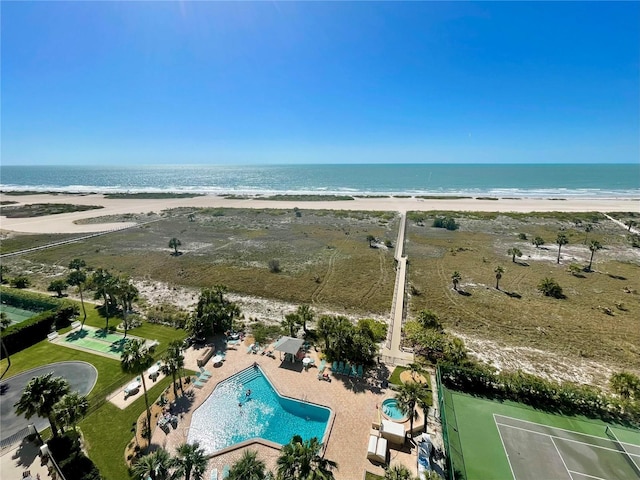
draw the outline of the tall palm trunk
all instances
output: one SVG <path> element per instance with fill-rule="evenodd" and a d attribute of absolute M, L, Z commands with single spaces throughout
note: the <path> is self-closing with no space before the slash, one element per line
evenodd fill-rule
<path fill-rule="evenodd" d="M 50 423 L 51 428 L 53 436 L 56 437 L 58 436 L 58 430 L 57 426 L 53 417 L 53 415 L 48 415 L 48 417 L 47 417 Z"/>
<path fill-rule="evenodd" d="M 3 339 L 0 336 L 0 342 L 2 349 L 3 349 L 8 362 L 7 367 L 0 377 L 1 379 L 4 375 L 9 369 L 11 365 L 11 361 L 10 356 Z"/>
<path fill-rule="evenodd" d="M 177 373 L 175 369 L 172 369 L 171 374 L 172 372 L 172 382 L 174 395 L 174 399 L 177 399 L 178 395 L 177 393 L 176 380 L 176 373 Z"/>
<path fill-rule="evenodd" d="M 82 288 L 79 284 L 78 287 L 81 300 L 81 304 L 83 312 L 83 319 L 80 330 L 82 331 L 87 318 L 86 310 L 83 298 L 83 292 Z"/>
<path fill-rule="evenodd" d="M 595 251 L 595 249 L 593 249 L 592 251 L 591 249 L 591 253 L 590 262 L 588 268 L 589 271 L 591 271 L 592 267 L 592 263 Z"/>
<path fill-rule="evenodd" d="M 109 301 L 106 292 L 103 296 L 104 300 L 104 307 L 106 319 L 105 329 L 105 333 L 108 332 L 109 316 L 109 306 L 108 308 Z"/>
<path fill-rule="evenodd" d="M 147 426 L 148 424 L 147 433 L 148 441 L 148 445 L 152 444 L 151 443 L 151 435 L 152 431 L 151 424 L 151 414 L 150 410 L 146 384 L 145 379 L 144 372 L 142 372 L 140 376 L 141 377 L 143 389 L 146 408 Z"/>
<path fill-rule="evenodd" d="M 558 254 L 557 259 L 557 264 L 561 263 L 560 262 L 561 248 L 562 245 L 559 244 Z"/>

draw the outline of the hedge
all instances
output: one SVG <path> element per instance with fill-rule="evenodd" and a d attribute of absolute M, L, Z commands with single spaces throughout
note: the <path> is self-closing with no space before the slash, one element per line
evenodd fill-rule
<path fill-rule="evenodd" d="M 60 304 L 60 302 L 48 296 L 27 291 L 12 289 L 5 287 L 0 287 L 0 297 L 1 303 L 19 308 L 36 312 L 41 312 L 53 309 Z"/>

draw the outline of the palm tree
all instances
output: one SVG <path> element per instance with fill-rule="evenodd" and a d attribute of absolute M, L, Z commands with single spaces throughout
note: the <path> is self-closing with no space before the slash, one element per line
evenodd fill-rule
<path fill-rule="evenodd" d="M 257 459 L 257 452 L 253 451 L 245 450 L 241 458 L 232 465 L 229 472 L 228 480 L 262 480 L 266 479 L 266 475 L 265 471 L 266 467 L 263 461 Z"/>
<path fill-rule="evenodd" d="M 384 480 L 413 480 L 413 477 L 411 473 L 408 468 L 401 464 L 396 463 L 388 468 L 385 472 Z"/>
<path fill-rule="evenodd" d="M 373 241 L 374 243 L 376 239 L 373 235 L 369 234 L 368 236 L 367 234 L 366 240 L 368 241 L 370 249 L 371 248 L 373 248 Z"/>
<path fill-rule="evenodd" d="M 295 327 L 299 325 L 299 319 L 297 313 L 290 313 L 285 315 L 284 319 L 281 324 L 284 329 L 289 329 L 289 337 L 294 337 L 294 331 Z"/>
<path fill-rule="evenodd" d="M 54 406 L 53 411 L 57 422 L 64 427 L 70 427 L 75 431 L 77 423 L 84 418 L 87 413 L 89 407 L 89 403 L 87 397 L 81 395 L 77 392 L 72 392 L 63 396 Z"/>
<path fill-rule="evenodd" d="M 324 339 L 325 345 L 325 351 L 330 349 L 331 339 L 334 331 L 335 321 L 333 318 L 335 318 L 328 315 L 324 315 L 319 318 L 316 327 L 316 333 L 320 339 Z"/>
<path fill-rule="evenodd" d="M 115 282 L 114 291 L 117 300 L 119 300 L 122 306 L 123 311 L 124 337 L 126 338 L 128 330 L 127 312 L 131 310 L 133 302 L 138 298 L 139 290 L 132 283 L 129 277 L 123 276 L 125 277 L 118 277 Z"/>
<path fill-rule="evenodd" d="M 596 240 L 592 240 L 589 245 L 589 249 L 591 252 L 590 262 L 588 268 L 589 271 L 591 271 L 592 264 L 594 255 L 596 251 L 601 249 L 603 248 L 601 244 Z"/>
<path fill-rule="evenodd" d="M 163 364 L 160 370 L 166 375 L 171 375 L 173 380 L 173 387 L 174 395 L 177 399 L 176 377 L 184 366 L 184 356 L 182 352 L 182 342 L 179 340 L 174 340 L 169 343 L 168 348 L 162 359 Z M 181 376 L 179 376 L 180 388 L 184 395 L 184 391 Z"/>
<path fill-rule="evenodd" d="M 0 265 L 0 284 L 6 283 L 5 282 L 4 275 L 8 273 L 9 273 L 10 270 L 8 269 L 10 268 L 5 265 Z"/>
<path fill-rule="evenodd" d="M 630 232 L 632 227 L 636 225 L 636 221 L 632 220 L 633 219 L 629 219 L 624 222 L 627 227 L 628 227 L 628 231 Z"/>
<path fill-rule="evenodd" d="M 53 414 L 55 404 L 65 395 L 69 393 L 70 389 L 69 383 L 63 377 L 53 377 L 53 372 L 44 375 L 32 378 L 27 384 L 19 400 L 15 405 L 17 415 L 24 414 L 28 420 L 34 415 L 48 418 L 54 436 L 58 435 L 56 420 Z"/>
<path fill-rule="evenodd" d="M 66 280 L 64 279 L 58 279 L 51 281 L 48 287 L 47 286 L 47 291 L 53 292 L 57 292 L 56 293 L 59 299 L 63 297 L 63 291 L 67 289 L 68 288 L 68 284 Z"/>
<path fill-rule="evenodd" d="M 172 460 L 169 453 L 165 450 L 161 448 L 153 452 L 140 458 L 133 467 L 132 471 L 134 478 L 139 478 L 155 480 L 168 480 L 170 476 L 169 473 L 169 469 L 171 466 Z"/>
<path fill-rule="evenodd" d="M 277 478 L 280 480 L 301 479 L 318 480 L 322 479 L 327 480 L 333 480 L 334 476 L 332 470 L 337 468 L 337 463 L 319 455 L 322 445 L 315 436 L 309 440 L 303 441 L 299 435 L 294 435 L 290 443 L 282 447 L 281 454 L 277 461 Z"/>
<path fill-rule="evenodd" d="M 97 299 L 102 298 L 104 302 L 104 310 L 106 319 L 105 332 L 108 332 L 109 316 L 109 305 L 115 285 L 115 278 L 106 270 L 99 268 L 93 274 L 91 278 L 90 283 L 95 292 L 95 298 Z"/>
<path fill-rule="evenodd" d="M 461 280 L 461 275 L 458 271 L 454 271 L 454 272 L 451 277 L 451 279 L 453 283 L 454 290 L 458 291 L 458 285 Z"/>
<path fill-rule="evenodd" d="M 174 255 L 176 256 L 179 254 L 178 249 L 179 246 L 181 246 L 181 241 L 175 237 L 174 237 L 172 238 L 171 238 L 168 245 L 169 247 L 174 249 Z"/>
<path fill-rule="evenodd" d="M 497 266 L 494 270 L 496 278 L 496 286 L 495 288 L 499 290 L 499 282 L 502 277 L 502 275 L 505 271 L 503 267 L 501 266 Z"/>
<path fill-rule="evenodd" d="M 409 416 L 410 422 L 410 432 L 413 432 L 413 423 L 418 414 L 416 407 L 423 397 L 424 398 L 428 391 L 426 387 L 422 383 L 416 382 L 409 382 L 401 385 L 397 391 L 396 398 L 400 410 L 405 414 Z"/>
<path fill-rule="evenodd" d="M 584 244 L 588 243 L 587 242 L 588 235 L 593 229 L 593 225 L 589 223 L 587 224 L 586 224 L 584 228 L 585 230 L 585 237 Z"/>
<path fill-rule="evenodd" d="M 302 324 L 304 332 L 307 332 L 307 323 L 311 322 L 315 316 L 314 312 L 308 304 L 304 304 L 299 306 L 296 312 L 298 317 Z"/>
<path fill-rule="evenodd" d="M 67 278 L 67 281 L 69 285 L 77 287 L 80 296 L 83 313 L 83 320 L 81 326 L 81 330 L 82 330 L 87 317 L 83 296 L 83 288 L 87 280 L 86 274 L 82 271 L 78 270 L 73 270 L 75 271 L 71 271 Z"/>
<path fill-rule="evenodd" d="M 557 260 L 557 264 L 561 263 L 560 262 L 560 259 L 561 247 L 569 243 L 569 241 L 565 233 L 560 232 L 557 236 L 556 241 L 559 247 L 558 252 Z"/>
<path fill-rule="evenodd" d="M 543 238 L 539 236 L 537 236 L 532 240 L 532 244 L 534 244 L 536 248 L 539 248 L 539 246 L 544 245 L 545 242 Z"/>
<path fill-rule="evenodd" d="M 151 426 L 151 417 L 144 372 L 153 364 L 154 360 L 152 355 L 149 350 L 145 345 L 145 341 L 141 339 L 130 339 L 125 343 L 121 358 L 121 367 L 124 372 L 128 373 L 132 373 L 140 376 L 143 388 L 146 408 L 147 424 Z M 147 429 L 148 441 L 151 442 L 151 428 Z"/>
<path fill-rule="evenodd" d="M 512 256 L 512 262 L 516 263 L 515 262 L 515 257 L 522 257 L 523 254 L 522 253 L 518 248 L 513 247 L 508 250 L 508 254 Z"/>
<path fill-rule="evenodd" d="M 179 478 L 184 477 L 185 480 L 189 480 L 192 478 L 195 480 L 202 480 L 208 463 L 204 450 L 200 447 L 198 442 L 194 442 L 193 444 L 183 443 L 176 448 L 176 456 L 172 459 L 172 464 L 176 469 L 174 473 L 174 478 Z"/>

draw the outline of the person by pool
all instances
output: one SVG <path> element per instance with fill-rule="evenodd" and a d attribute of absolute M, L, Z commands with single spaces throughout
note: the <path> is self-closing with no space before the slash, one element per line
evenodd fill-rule
<path fill-rule="evenodd" d="M 246 392 L 246 397 L 249 397 L 251 394 L 251 389 L 248 389 Z"/>

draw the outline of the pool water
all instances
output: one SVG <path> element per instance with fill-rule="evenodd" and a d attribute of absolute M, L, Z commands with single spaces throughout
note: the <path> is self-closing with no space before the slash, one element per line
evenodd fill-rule
<path fill-rule="evenodd" d="M 382 412 L 388 417 L 393 420 L 404 420 L 408 417 L 400 410 L 396 399 L 387 399 L 382 402 Z"/>
<path fill-rule="evenodd" d="M 327 408 L 280 396 L 275 390 L 259 368 L 251 367 L 219 383 L 206 401 L 194 411 L 188 436 L 188 443 L 198 442 L 208 455 L 240 442 L 256 438 L 261 438 L 283 445 L 289 443 L 293 435 L 300 435 L 304 441 L 316 436 L 321 442 L 325 433 L 331 411 Z M 246 395 L 250 389 L 250 396 Z"/>

